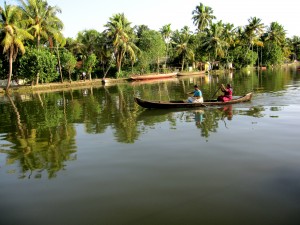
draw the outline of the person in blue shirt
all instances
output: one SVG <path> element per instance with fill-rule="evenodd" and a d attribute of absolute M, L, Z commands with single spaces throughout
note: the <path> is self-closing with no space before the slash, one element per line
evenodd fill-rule
<path fill-rule="evenodd" d="M 201 90 L 199 89 L 198 85 L 194 85 L 194 89 L 195 89 L 194 91 L 187 93 L 189 94 L 193 94 L 193 96 L 188 98 L 187 102 L 190 103 L 203 103 L 203 98 Z"/>

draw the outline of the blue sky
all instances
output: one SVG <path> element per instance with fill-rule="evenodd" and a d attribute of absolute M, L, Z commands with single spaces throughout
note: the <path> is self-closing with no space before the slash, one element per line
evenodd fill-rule
<path fill-rule="evenodd" d="M 227 23 L 232 23 L 236 26 L 243 26 L 248 24 L 248 19 L 255 16 L 261 19 L 265 25 L 270 25 L 271 22 L 275 21 L 284 26 L 288 37 L 295 35 L 300 36 L 300 0 L 294 0 L 277 1 L 273 0 L 253 0 L 249 1 L 239 0 L 174 0 L 150 0 L 146 1 L 142 0 L 86 0 L 82 1 L 66 0 L 48 0 L 48 3 L 53 6 L 55 5 L 61 8 L 62 12 L 59 16 L 65 26 L 63 33 L 67 37 L 71 37 L 75 38 L 78 32 L 87 29 L 95 29 L 101 32 L 104 30 L 103 26 L 113 14 L 124 13 L 128 20 L 134 25 L 146 24 L 150 29 L 158 30 L 164 25 L 171 23 L 171 30 L 180 29 L 187 24 L 193 32 L 196 29 L 192 22 L 192 12 L 195 8 L 201 2 L 205 5 L 212 8 L 217 19 Z M 11 4 L 17 1 L 14 0 L 6 0 Z M 0 0 L 2 6 L 4 1 Z"/>

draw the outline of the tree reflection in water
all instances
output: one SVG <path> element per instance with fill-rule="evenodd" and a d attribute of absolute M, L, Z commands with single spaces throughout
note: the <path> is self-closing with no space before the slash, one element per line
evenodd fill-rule
<path fill-rule="evenodd" d="M 194 121 L 196 126 L 201 132 L 201 136 L 207 138 L 212 133 L 217 132 L 221 120 L 225 122 L 232 120 L 235 114 L 260 117 L 264 108 L 258 106 L 245 110 L 234 109 L 230 106 L 221 108 L 209 107 L 199 110 L 145 110 L 134 103 L 133 96 L 139 96 L 146 99 L 156 99 L 165 100 L 186 98 L 185 93 L 192 88 L 195 83 L 200 84 L 203 91 L 209 97 L 215 92 L 217 84 L 207 84 L 204 79 L 191 78 L 172 81 L 159 82 L 152 84 L 115 84 L 111 86 L 92 87 L 58 92 L 8 96 L 0 103 L 0 120 L 1 124 L 0 131 L 3 140 L 10 143 L 9 145 L 0 145 L 0 152 L 7 155 L 7 165 L 19 164 L 20 171 L 13 172 L 20 174 L 20 178 L 40 178 L 45 175 L 51 178 L 57 176 L 57 172 L 66 168 L 67 162 L 76 159 L 77 144 L 76 139 L 76 124 L 83 124 L 87 134 L 102 134 L 109 130 L 114 134 L 110 141 L 115 141 L 123 143 L 134 143 L 140 138 L 141 134 L 161 123 L 169 122 L 171 129 L 176 128 L 179 122 L 189 122 Z M 244 81 L 249 77 L 241 77 L 244 79 L 236 80 L 236 94 L 243 93 L 250 88 L 249 83 Z"/>

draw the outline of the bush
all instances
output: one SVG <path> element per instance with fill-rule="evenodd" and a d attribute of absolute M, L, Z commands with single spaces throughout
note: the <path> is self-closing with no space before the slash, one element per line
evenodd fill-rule
<path fill-rule="evenodd" d="M 26 78 L 30 80 L 32 82 L 35 80 L 41 80 L 42 83 L 48 83 L 52 81 L 53 81 L 59 77 L 59 74 L 57 70 L 57 60 L 55 56 L 49 50 L 41 48 L 42 49 L 27 48 L 26 50 L 26 54 L 23 55 L 20 59 L 19 74 L 22 78 Z"/>

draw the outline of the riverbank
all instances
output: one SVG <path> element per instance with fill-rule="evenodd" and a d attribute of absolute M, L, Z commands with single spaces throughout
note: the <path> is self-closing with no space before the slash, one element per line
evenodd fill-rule
<path fill-rule="evenodd" d="M 86 87 L 97 86 L 101 86 L 105 84 L 106 83 L 117 83 L 128 82 L 128 79 L 120 78 L 118 79 L 105 79 L 105 82 L 101 79 L 86 80 L 84 81 L 82 80 L 78 81 L 66 82 L 60 83 L 62 82 L 53 83 L 41 84 L 32 86 L 30 85 L 16 85 L 10 86 L 9 93 L 29 93 L 39 91 L 45 91 L 49 92 L 54 91 L 59 91 L 67 89 L 74 89 Z M 5 94 L 5 87 L 1 85 L 0 90 L 0 94 Z"/>
<path fill-rule="evenodd" d="M 86 87 L 97 87 L 102 86 L 106 84 L 111 84 L 127 82 L 133 81 L 129 78 L 105 78 L 104 80 L 102 79 L 82 80 L 69 82 L 65 82 L 61 83 L 61 82 L 42 84 L 32 86 L 30 85 L 12 85 L 9 90 L 9 93 L 23 93 L 42 92 L 46 92 L 59 91 L 71 89 L 80 89 Z M 299 70 L 300 66 L 298 61 L 293 63 L 285 64 L 280 67 L 281 68 L 289 67 L 294 65 L 296 70 Z M 229 71 L 223 70 L 214 70 L 209 72 L 209 74 L 213 75 L 220 74 L 228 72 Z M 5 90 L 6 86 L 0 86 L 0 95 L 4 95 L 6 93 Z M 254 68 L 247 68 L 248 70 L 251 69 L 256 69 L 256 67 L 252 67 Z"/>

